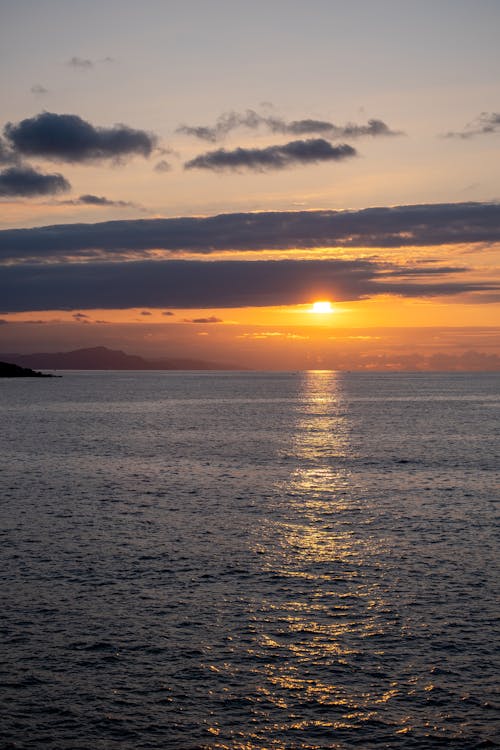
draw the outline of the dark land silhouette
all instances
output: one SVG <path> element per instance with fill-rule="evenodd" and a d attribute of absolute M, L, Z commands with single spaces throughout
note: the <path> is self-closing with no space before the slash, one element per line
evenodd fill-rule
<path fill-rule="evenodd" d="M 22 367 L 16 364 L 0 361 L 0 377 L 6 377 L 10 378 L 17 377 L 39 377 L 37 378 L 55 377 L 54 375 L 46 373 L 39 372 L 27 367 Z"/>
<path fill-rule="evenodd" d="M 169 359 L 149 360 L 137 355 L 128 354 L 120 350 L 112 350 L 101 346 L 64 352 L 23 354 L 15 353 L 0 353 L 0 359 L 11 361 L 22 367 L 33 367 L 52 370 L 56 369 L 69 370 L 73 369 L 92 370 L 238 370 L 242 367 L 224 363 L 220 363 L 191 359 Z"/>

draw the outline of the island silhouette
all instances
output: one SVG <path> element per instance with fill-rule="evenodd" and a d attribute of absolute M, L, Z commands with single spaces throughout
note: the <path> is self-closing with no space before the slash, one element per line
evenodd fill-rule
<path fill-rule="evenodd" d="M 13 362 L 22 368 L 37 368 L 53 370 L 152 370 L 241 370 L 241 366 L 225 363 L 219 363 L 201 360 L 168 358 L 156 360 L 149 360 L 137 355 L 128 354 L 120 350 L 109 349 L 103 346 L 79 349 L 66 352 L 51 352 L 26 354 L 16 353 L 0 353 L 0 360 L 7 362 Z"/>

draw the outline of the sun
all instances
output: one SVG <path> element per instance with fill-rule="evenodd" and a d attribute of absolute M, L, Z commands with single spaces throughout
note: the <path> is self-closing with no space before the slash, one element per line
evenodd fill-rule
<path fill-rule="evenodd" d="M 325 314 L 332 313 L 333 309 L 330 301 L 317 301 L 313 303 L 311 310 L 312 313 L 321 314 Z"/>

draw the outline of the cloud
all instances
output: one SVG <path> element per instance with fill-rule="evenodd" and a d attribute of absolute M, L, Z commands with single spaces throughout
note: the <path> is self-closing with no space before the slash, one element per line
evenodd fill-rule
<path fill-rule="evenodd" d="M 205 317 L 190 319 L 184 319 L 184 322 L 190 323 L 201 324 L 220 323 L 224 321 L 216 316 L 211 316 L 209 317 Z"/>
<path fill-rule="evenodd" d="M 0 165 L 5 164 L 16 164 L 20 161 L 19 157 L 14 150 L 12 150 L 8 144 L 0 137 Z"/>
<path fill-rule="evenodd" d="M 87 326 L 90 322 L 89 316 L 84 313 L 73 313 L 72 317 L 78 323 L 85 323 Z"/>
<path fill-rule="evenodd" d="M 191 217 L 164 219 L 138 219 L 82 224 L 65 224 L 33 228 L 0 230 L 0 260 L 45 259 L 71 255 L 85 257 L 128 254 L 136 256 L 150 250 L 204 254 L 234 250 L 246 252 L 319 248 L 349 247 L 390 248 L 500 242 L 500 203 L 421 204 L 405 206 L 378 207 L 349 211 L 321 210 L 223 214 L 206 217 Z"/>
<path fill-rule="evenodd" d="M 233 131 L 240 128 L 255 129 L 262 127 L 274 133 L 292 135 L 308 135 L 319 134 L 331 138 L 353 138 L 365 136 L 392 136 L 403 135 L 401 131 L 392 131 L 386 123 L 378 119 L 370 119 L 364 126 L 349 122 L 345 125 L 338 125 L 329 121 L 308 118 L 297 120 L 287 121 L 279 117 L 262 115 L 248 108 L 245 113 L 229 112 L 220 116 L 213 126 L 194 126 L 182 125 L 177 128 L 177 132 L 192 136 L 205 141 L 215 142 L 223 138 Z"/>
<path fill-rule="evenodd" d="M 163 173 L 167 172 L 171 170 L 171 165 L 165 160 L 161 160 L 154 166 L 154 171 L 161 173 Z"/>
<path fill-rule="evenodd" d="M 405 268 L 405 280 L 398 279 L 401 268 L 364 259 L 348 261 L 335 259 L 314 261 L 281 260 L 273 261 L 189 261 L 181 260 L 157 261 L 21 264 L 4 266 L 0 278 L 1 309 L 4 313 L 53 309 L 64 310 L 146 308 L 212 308 L 304 304 L 319 297 L 340 301 L 364 299 L 379 294 L 393 294 L 407 297 L 442 296 L 498 290 L 500 284 L 445 280 L 411 280 L 411 269 Z"/>
<path fill-rule="evenodd" d="M 78 56 L 74 56 L 67 61 L 67 65 L 77 71 L 84 72 L 89 71 L 94 68 L 96 64 L 104 63 L 105 64 L 113 63 L 115 59 L 109 56 L 95 60 L 87 58 L 83 58 Z"/>
<path fill-rule="evenodd" d="M 10 144 L 20 155 L 39 157 L 57 161 L 76 163 L 108 159 L 118 160 L 134 155 L 149 156 L 156 146 L 157 140 L 156 136 L 143 130 L 136 130 L 122 124 L 118 124 L 110 128 L 96 127 L 76 115 L 44 112 L 34 117 L 25 119 L 18 123 L 7 123 L 4 129 L 4 133 Z"/>
<path fill-rule="evenodd" d="M 32 86 L 30 90 L 32 94 L 39 95 L 44 95 L 48 93 L 48 89 L 47 89 L 43 86 L 41 84 L 37 83 Z"/>
<path fill-rule="evenodd" d="M 278 123 L 275 132 L 281 132 L 295 134 L 317 133 L 320 132 L 328 135 L 334 138 L 355 138 L 365 136 L 395 136 L 404 134 L 400 131 L 392 131 L 382 120 L 370 119 L 366 125 L 357 125 L 353 123 L 349 123 L 344 126 L 337 126 L 328 122 L 312 120 L 300 120 L 285 124 L 285 128 L 281 130 Z"/>
<path fill-rule="evenodd" d="M 51 195 L 68 191 L 71 187 L 68 181 L 59 173 L 49 174 L 43 174 L 28 166 L 12 167 L 0 172 L 0 197 L 10 197 L 14 196 L 25 197 L 30 197 L 44 195 Z"/>
<path fill-rule="evenodd" d="M 87 71 L 93 68 L 94 64 L 92 60 L 86 58 L 82 58 L 78 56 L 73 56 L 69 61 L 68 59 L 67 65 L 71 67 L 76 70 L 83 71 Z"/>
<path fill-rule="evenodd" d="M 75 199 L 58 202 L 64 205 L 87 205 L 107 207 L 137 207 L 137 204 L 132 202 L 119 200 L 117 201 L 109 199 L 103 196 L 98 196 L 91 194 L 84 194 Z"/>
<path fill-rule="evenodd" d="M 167 317 L 174 316 L 174 313 L 170 311 L 163 311 L 162 314 L 164 316 L 169 316 Z"/>
<path fill-rule="evenodd" d="M 225 113 L 218 118 L 214 126 L 194 126 L 182 125 L 177 128 L 177 132 L 196 137 L 203 140 L 214 142 L 223 137 L 233 130 L 241 127 L 245 127 L 253 129 L 264 123 L 266 119 L 252 110 L 248 110 L 243 115 L 235 112 Z"/>
<path fill-rule="evenodd" d="M 347 144 L 333 146 L 327 141 L 323 139 L 310 139 L 293 141 L 283 145 L 277 145 L 264 148 L 239 148 L 232 150 L 220 149 L 204 153 L 185 163 L 185 169 L 207 169 L 217 171 L 226 169 L 233 170 L 244 168 L 257 171 L 262 171 L 292 167 L 299 164 L 308 164 L 329 161 L 340 161 L 357 155 L 356 149 Z"/>
<path fill-rule="evenodd" d="M 140 315 L 145 316 L 150 316 L 153 314 L 149 311 L 142 311 L 141 310 Z"/>
<path fill-rule="evenodd" d="M 91 205 L 104 206 L 128 206 L 133 205 L 129 202 L 123 201 L 115 201 L 108 199 L 103 196 L 98 196 L 91 194 L 84 194 L 79 197 L 78 201 L 83 204 Z"/>
<path fill-rule="evenodd" d="M 457 138 L 466 139 L 480 135 L 491 134 L 500 132 L 500 113 L 491 113 L 483 112 L 472 122 L 467 125 L 462 131 L 454 132 L 448 132 L 444 137 L 451 138 Z"/>

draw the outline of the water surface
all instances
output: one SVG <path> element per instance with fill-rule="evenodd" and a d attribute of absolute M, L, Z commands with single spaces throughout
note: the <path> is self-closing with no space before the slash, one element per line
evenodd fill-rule
<path fill-rule="evenodd" d="M 2 646 L 0 734 L 6 748 L 60 750 L 227 749 L 476 748 L 497 746 L 498 613 L 495 609 L 498 545 L 499 388 L 495 374 L 205 373 L 92 373 L 66 373 L 58 380 L 0 381 L 1 584 L 0 627 Z"/>

